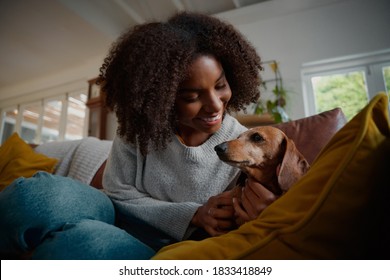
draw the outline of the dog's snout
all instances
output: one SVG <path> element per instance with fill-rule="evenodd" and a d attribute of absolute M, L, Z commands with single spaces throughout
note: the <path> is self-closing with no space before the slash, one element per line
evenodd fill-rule
<path fill-rule="evenodd" d="M 228 147 L 227 142 L 225 142 L 220 144 L 216 146 L 215 146 L 214 150 L 218 153 L 216 154 L 222 154 L 226 152 L 227 148 Z"/>

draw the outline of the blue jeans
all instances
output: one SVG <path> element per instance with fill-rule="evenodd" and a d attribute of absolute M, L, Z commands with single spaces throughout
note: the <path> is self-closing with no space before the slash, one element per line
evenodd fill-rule
<path fill-rule="evenodd" d="M 39 172 L 30 178 L 19 178 L 0 193 L 0 255 L 2 259 L 17 259 L 21 258 L 46 259 L 148 259 L 154 255 L 155 251 L 125 231 L 115 226 L 115 212 L 112 202 L 103 192 L 69 178 L 49 174 L 45 172 Z"/>

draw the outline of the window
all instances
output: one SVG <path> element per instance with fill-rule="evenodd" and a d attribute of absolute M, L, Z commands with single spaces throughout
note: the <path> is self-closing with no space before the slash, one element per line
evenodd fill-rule
<path fill-rule="evenodd" d="M 387 94 L 390 94 L 390 66 L 386 66 L 382 67 L 382 72 L 384 79 L 385 87 L 386 85 L 386 90 Z"/>
<path fill-rule="evenodd" d="M 315 98 L 315 104 L 317 113 L 333 109 L 337 107 L 341 107 L 348 120 L 350 119 L 355 115 L 368 103 L 368 94 L 365 80 L 366 80 L 364 71 L 355 70 L 357 71 L 351 71 L 335 74 L 315 76 L 311 78 L 311 81 Z"/>
<path fill-rule="evenodd" d="M 43 118 L 41 130 L 41 142 L 46 142 L 58 140 L 60 139 L 61 124 L 64 100 L 63 98 L 59 98 L 48 100 L 44 102 L 43 113 Z"/>
<path fill-rule="evenodd" d="M 311 115 L 315 114 L 338 107 L 342 109 L 348 120 L 357 114 L 369 101 L 374 95 L 381 91 L 390 92 L 390 50 L 380 52 L 360 55 L 330 60 L 311 63 L 304 65 L 302 72 L 302 76 L 306 105 L 306 114 Z"/>
<path fill-rule="evenodd" d="M 41 127 L 42 115 L 42 107 L 41 103 L 32 103 L 34 104 L 29 104 L 21 106 L 21 125 L 20 134 L 21 138 L 30 143 L 38 143 L 38 128 Z"/>
<path fill-rule="evenodd" d="M 81 138 L 80 135 L 86 135 L 86 115 L 87 109 L 86 105 L 87 99 L 87 95 L 83 93 L 75 93 L 70 95 L 68 99 L 66 128 L 65 133 L 65 140 L 73 140 Z"/>
<path fill-rule="evenodd" d="M 38 144 L 52 141 L 63 140 L 70 140 L 81 139 L 86 135 L 87 115 L 87 108 L 85 104 L 87 100 L 87 94 L 83 92 L 75 92 L 56 97 L 45 99 L 32 103 L 22 104 L 9 108 L 3 109 L 0 116 L 0 139 L 2 143 L 12 135 L 16 131 L 25 142 Z"/>
<path fill-rule="evenodd" d="M 16 129 L 16 126 L 18 114 L 18 110 L 16 106 L 15 107 L 7 108 L 4 111 L 2 115 L 3 115 L 1 119 L 3 119 L 2 124 L 0 127 L 1 143 L 5 142 L 5 140 L 9 138 Z"/>

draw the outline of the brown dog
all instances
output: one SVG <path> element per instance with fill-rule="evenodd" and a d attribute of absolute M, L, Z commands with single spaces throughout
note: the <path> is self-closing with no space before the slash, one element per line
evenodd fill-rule
<path fill-rule="evenodd" d="M 248 130 L 240 135 L 237 139 L 221 143 L 214 148 L 220 159 L 230 165 L 240 168 L 246 175 L 251 177 L 278 196 L 284 194 L 300 177 L 306 173 L 310 166 L 302 154 L 297 149 L 293 141 L 286 136 L 281 130 L 270 126 L 260 126 Z"/>

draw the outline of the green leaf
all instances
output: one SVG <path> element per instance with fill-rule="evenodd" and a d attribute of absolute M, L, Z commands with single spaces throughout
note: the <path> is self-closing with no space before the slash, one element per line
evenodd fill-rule
<path fill-rule="evenodd" d="M 282 118 L 280 114 L 277 112 L 275 112 L 272 114 L 276 123 L 281 123 L 282 122 Z"/>

